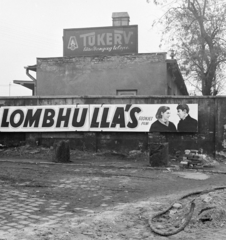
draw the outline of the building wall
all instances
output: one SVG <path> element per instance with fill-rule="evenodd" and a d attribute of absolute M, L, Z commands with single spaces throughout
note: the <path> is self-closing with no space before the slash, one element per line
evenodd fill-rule
<path fill-rule="evenodd" d="M 169 72 L 167 72 L 167 82 L 168 90 L 167 95 L 183 95 L 180 90 L 177 86 L 174 80 L 174 77 L 169 74 Z"/>
<path fill-rule="evenodd" d="M 177 150 L 194 149 L 203 148 L 205 153 L 212 154 L 218 154 L 226 157 L 226 108 L 225 110 L 226 97 L 208 97 L 162 96 L 99 96 L 87 97 L 57 96 L 55 97 L 5 97 L 0 98 L 0 106 L 15 106 L 38 105 L 60 105 L 81 103 L 88 104 L 100 104 L 104 103 L 109 104 L 172 104 L 185 103 L 190 104 L 194 103 L 198 104 L 198 133 L 163 133 L 159 134 L 155 133 L 112 133 L 78 132 L 56 133 L 9 133 L 0 133 L 0 143 L 10 145 L 13 141 L 17 144 L 21 141 L 27 140 L 32 138 L 38 140 L 41 144 L 49 146 L 57 139 L 70 139 L 71 143 L 71 148 L 78 148 L 82 150 L 86 150 L 90 149 L 95 151 L 99 150 L 114 149 L 121 152 L 124 152 L 135 149 L 142 145 L 144 149 L 147 149 L 148 144 L 163 142 L 168 142 L 170 153 L 174 154 Z"/>
<path fill-rule="evenodd" d="M 134 55 L 112 56 L 85 57 L 57 58 L 37 58 L 37 95 L 42 96 L 71 95 L 85 96 L 90 95 L 116 95 L 116 90 L 137 90 L 137 95 L 167 95 L 167 71 L 165 59 L 166 58 L 165 53 L 159 53 L 157 54 L 142 54 Z"/>

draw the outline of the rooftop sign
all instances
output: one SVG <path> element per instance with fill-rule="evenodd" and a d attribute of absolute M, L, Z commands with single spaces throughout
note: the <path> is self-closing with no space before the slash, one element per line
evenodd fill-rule
<path fill-rule="evenodd" d="M 129 26 L 106 27 L 92 28 L 68 29 L 64 29 L 63 44 L 63 56 L 82 56 L 105 55 L 121 55 L 125 54 L 138 53 L 138 25 L 131 25 Z"/>

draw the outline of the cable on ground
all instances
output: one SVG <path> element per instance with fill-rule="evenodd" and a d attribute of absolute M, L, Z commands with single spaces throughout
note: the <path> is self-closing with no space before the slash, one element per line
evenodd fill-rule
<path fill-rule="evenodd" d="M 190 196 L 205 194 L 213 191 L 226 189 L 226 186 L 219 186 L 221 187 L 216 187 L 211 189 L 207 189 L 205 190 L 192 192 L 183 196 L 177 200 L 177 201 L 170 205 L 167 209 L 162 211 L 158 213 L 153 215 L 149 221 L 149 225 L 152 231 L 157 234 L 163 236 L 169 236 L 174 235 L 182 231 L 189 223 L 193 215 L 194 209 L 195 209 L 195 205 L 194 201 L 197 200 L 194 198 L 190 203 L 190 208 L 189 212 L 185 215 L 183 223 L 180 227 L 173 231 L 162 231 L 154 227 L 153 223 L 152 223 L 154 219 L 159 217 L 167 212 L 172 208 L 175 203 L 188 197 L 192 197 Z"/>

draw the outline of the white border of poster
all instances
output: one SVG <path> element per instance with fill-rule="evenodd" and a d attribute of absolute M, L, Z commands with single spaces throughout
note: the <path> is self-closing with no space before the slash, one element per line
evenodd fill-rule
<path fill-rule="evenodd" d="M 83 104 L 76 104 L 74 105 L 62 105 L 28 106 L 16 106 L 0 107 L 0 132 L 71 132 L 75 131 L 108 132 L 179 132 L 197 132 L 198 120 L 198 104 L 186 104 L 189 110 L 188 114 L 183 114 L 188 112 L 177 108 L 179 104 L 93 104 L 89 105 Z M 191 126 L 195 124 L 195 128 Z"/>

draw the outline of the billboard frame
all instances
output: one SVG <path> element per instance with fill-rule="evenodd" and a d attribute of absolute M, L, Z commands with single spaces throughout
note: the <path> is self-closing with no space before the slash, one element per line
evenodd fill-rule
<path fill-rule="evenodd" d="M 63 29 L 63 56 L 66 57 L 73 57 L 90 56 L 103 56 L 108 55 L 112 56 L 117 55 L 137 54 L 138 54 L 138 25 L 127 25 L 125 26 L 110 26 L 98 27 L 80 28 L 71 28 Z M 134 37 L 136 42 L 136 44 L 134 44 L 134 51 L 123 53 L 119 54 L 119 52 L 107 54 L 102 54 L 98 53 L 94 54 L 80 54 L 73 56 L 68 56 L 66 55 L 65 44 L 65 33 L 71 31 L 90 31 L 109 29 L 113 30 L 114 29 L 128 29 L 130 28 L 135 28 L 135 33 L 136 33 Z"/>

